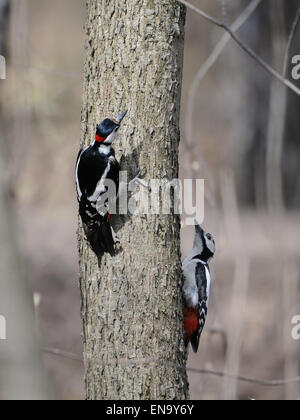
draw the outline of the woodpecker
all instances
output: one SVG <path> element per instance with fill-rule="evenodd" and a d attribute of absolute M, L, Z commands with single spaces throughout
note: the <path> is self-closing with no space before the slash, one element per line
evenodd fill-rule
<path fill-rule="evenodd" d="M 209 264 L 210 259 L 215 255 L 215 239 L 208 233 L 205 232 L 196 221 L 195 228 L 195 233 L 193 250 L 184 261 L 182 266 L 184 277 L 183 295 L 184 297 L 184 319 L 185 341 L 187 347 L 190 341 L 195 354 L 198 349 L 201 335 L 205 325 L 207 314 L 210 294 L 211 280 Z"/>
<path fill-rule="evenodd" d="M 97 255 L 99 264 L 104 253 L 114 254 L 115 250 L 116 239 L 115 234 L 110 224 L 109 204 L 105 201 L 105 208 L 99 211 L 97 204 L 102 195 L 107 192 L 107 188 L 104 184 L 106 180 L 110 180 L 114 181 L 116 188 L 116 194 L 118 194 L 120 165 L 115 157 L 115 152 L 111 145 L 116 137 L 121 124 L 128 111 L 126 111 L 114 119 L 106 119 L 97 126 L 94 143 L 89 147 L 80 150 L 76 164 L 76 178 L 77 196 L 79 204 L 79 213 L 82 220 L 84 231 L 88 241 L 94 253 Z"/>

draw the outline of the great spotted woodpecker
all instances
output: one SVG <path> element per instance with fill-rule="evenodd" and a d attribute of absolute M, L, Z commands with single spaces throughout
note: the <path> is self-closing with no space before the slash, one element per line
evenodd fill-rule
<path fill-rule="evenodd" d="M 104 185 L 106 180 L 113 180 L 116 188 L 116 194 L 118 194 L 119 184 L 119 176 L 120 166 L 115 157 L 115 152 L 111 145 L 116 137 L 122 121 L 126 115 L 128 111 L 126 111 L 114 119 L 106 119 L 99 124 L 97 128 L 94 143 L 89 147 L 83 149 L 79 152 L 76 165 L 76 178 L 77 194 L 79 205 L 79 211 L 83 224 L 84 231 L 92 249 L 98 258 L 99 264 L 102 256 L 106 252 L 113 255 L 115 251 L 116 238 L 110 223 L 110 216 L 108 203 L 106 202 L 104 211 L 99 211 L 97 204 L 102 195 L 107 191 L 107 186 Z"/>
<path fill-rule="evenodd" d="M 193 250 L 184 261 L 182 266 L 184 277 L 183 296 L 184 294 L 184 318 L 185 340 L 186 347 L 190 341 L 195 354 L 197 352 L 201 335 L 205 325 L 207 315 L 211 283 L 210 269 L 208 263 L 215 253 L 215 242 L 212 236 L 203 230 L 197 222 L 195 228 L 195 233 Z"/>

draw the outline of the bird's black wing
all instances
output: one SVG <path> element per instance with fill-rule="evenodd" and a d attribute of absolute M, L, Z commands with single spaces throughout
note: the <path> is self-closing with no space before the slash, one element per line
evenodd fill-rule
<path fill-rule="evenodd" d="M 109 157 L 104 155 L 100 155 L 97 149 L 90 148 L 82 152 L 81 157 L 79 154 L 79 159 L 80 159 L 78 163 L 77 174 L 81 191 L 84 196 L 89 197 L 93 195 L 96 189 L 97 185 L 99 181 L 102 177 L 105 172 L 108 162 Z"/>
<path fill-rule="evenodd" d="M 199 296 L 198 311 L 198 327 L 197 331 L 191 339 L 191 344 L 195 354 L 198 350 L 201 335 L 205 325 L 207 315 L 208 289 L 207 279 L 205 265 L 201 263 L 197 263 L 195 270 L 195 276 L 197 284 Z"/>

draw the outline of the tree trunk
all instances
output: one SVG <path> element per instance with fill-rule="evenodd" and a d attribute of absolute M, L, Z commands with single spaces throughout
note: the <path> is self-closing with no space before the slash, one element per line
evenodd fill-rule
<path fill-rule="evenodd" d="M 88 399 L 185 399 L 188 395 L 185 348 L 183 343 L 180 244 L 180 221 L 178 216 L 160 214 L 117 219 L 116 223 L 122 250 L 116 257 L 105 256 L 99 270 L 96 259 L 83 238 L 82 228 L 79 235 L 80 275 L 84 337 L 84 354 L 86 373 L 86 393 Z M 115 145 L 117 156 L 121 160 L 122 170 L 128 170 L 128 178 L 136 173 L 137 168 L 147 169 L 146 181 L 165 178 L 169 180 L 178 178 L 179 119 L 182 75 L 185 8 L 174 0 L 87 0 L 87 50 L 82 121 L 82 143 L 89 144 L 93 139 L 96 125 L 105 117 L 115 116 L 125 109 L 130 109 Z"/>
<path fill-rule="evenodd" d="M 9 0 L 0 0 L 0 50 L 0 54 L 6 57 L 7 49 L 7 42 L 6 37 L 7 39 L 7 32 L 8 18 L 10 3 L 9 5 Z"/>

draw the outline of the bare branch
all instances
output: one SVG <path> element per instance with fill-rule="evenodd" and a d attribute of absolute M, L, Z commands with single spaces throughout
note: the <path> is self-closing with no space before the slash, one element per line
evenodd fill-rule
<path fill-rule="evenodd" d="M 45 348 L 41 350 L 43 351 L 43 353 L 49 354 L 60 357 L 76 361 L 83 362 L 83 357 L 79 355 L 68 352 L 65 351 L 60 349 L 54 348 Z"/>
<path fill-rule="evenodd" d="M 284 62 L 283 73 L 283 77 L 287 77 L 288 65 L 288 63 L 294 38 L 296 34 L 297 29 L 300 21 L 300 5 L 297 11 L 295 19 L 293 23 L 291 31 L 289 37 L 286 50 Z"/>
<path fill-rule="evenodd" d="M 195 6 L 184 0 L 178 0 L 178 1 L 194 11 L 208 21 L 223 29 L 228 32 L 231 37 L 240 47 L 243 50 L 259 64 L 263 68 L 270 74 L 277 79 L 288 88 L 290 89 L 300 97 L 300 89 L 294 84 L 284 77 L 277 71 L 267 63 L 260 57 L 249 47 L 244 43 L 241 39 L 229 26 L 213 17 L 204 12 L 200 9 Z"/>

